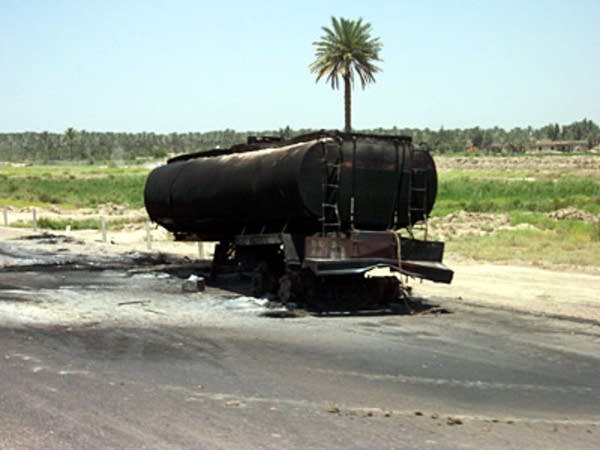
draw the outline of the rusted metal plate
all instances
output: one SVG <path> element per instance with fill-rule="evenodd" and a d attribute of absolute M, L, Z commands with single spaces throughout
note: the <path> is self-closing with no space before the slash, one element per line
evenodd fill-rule
<path fill-rule="evenodd" d="M 404 260 L 429 261 L 434 262 L 442 262 L 444 251 L 444 243 L 437 241 L 426 241 L 413 239 L 401 238 L 401 258 Z"/>
<path fill-rule="evenodd" d="M 410 276 L 426 279 L 437 282 L 450 283 L 453 277 L 453 271 L 441 263 L 443 254 L 443 243 L 431 241 L 421 241 L 409 239 L 400 239 L 392 232 L 373 232 L 353 231 L 349 237 L 335 235 L 327 236 L 310 236 L 306 237 L 304 267 L 311 269 L 316 275 L 322 276 L 346 274 L 361 274 L 375 268 L 386 267 L 393 271 L 397 271 Z M 400 260 L 398 257 L 397 247 L 397 242 L 401 242 Z"/>
<path fill-rule="evenodd" d="M 436 282 L 445 283 L 449 284 L 452 281 L 454 272 L 442 263 L 441 262 L 406 260 L 402 260 L 401 265 L 400 272 L 413 277 L 425 279 Z"/>
<path fill-rule="evenodd" d="M 234 243 L 239 246 L 247 246 L 270 245 L 279 245 L 283 243 L 282 234 L 253 234 L 249 235 L 239 235 L 234 238 Z"/>
<path fill-rule="evenodd" d="M 311 269 L 317 275 L 357 274 L 366 272 L 377 267 L 388 267 L 398 269 L 398 262 L 396 248 L 396 238 L 392 232 L 366 232 L 352 231 L 349 237 L 334 234 L 329 236 L 310 236 L 305 238 L 305 253 L 304 266 Z"/>
<path fill-rule="evenodd" d="M 349 237 L 339 235 L 323 236 L 309 236 L 306 238 L 305 251 L 305 258 L 310 259 L 383 259 L 397 261 L 396 242 L 396 238 L 392 232 L 374 232 L 352 231 Z"/>

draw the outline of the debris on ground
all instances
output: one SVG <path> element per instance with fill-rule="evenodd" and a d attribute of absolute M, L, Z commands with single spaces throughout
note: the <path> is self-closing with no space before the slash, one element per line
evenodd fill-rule
<path fill-rule="evenodd" d="M 206 286 L 205 279 L 194 274 L 192 274 L 183 282 L 182 287 L 182 292 L 200 292 L 205 290 Z"/>
<path fill-rule="evenodd" d="M 448 417 L 446 423 L 451 426 L 456 425 L 462 425 L 463 423 L 464 422 L 460 419 L 456 418 Z"/>
<path fill-rule="evenodd" d="M 547 213 L 546 215 L 550 218 L 557 220 L 579 220 L 587 222 L 600 222 L 600 215 L 590 213 L 578 209 L 573 207 L 569 207 Z"/>

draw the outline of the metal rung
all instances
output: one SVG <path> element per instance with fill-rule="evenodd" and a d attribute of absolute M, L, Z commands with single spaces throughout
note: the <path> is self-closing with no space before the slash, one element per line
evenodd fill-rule
<path fill-rule="evenodd" d="M 319 220 L 322 225 L 322 234 L 333 230 L 340 232 L 341 222 L 339 215 L 339 191 L 340 187 L 339 182 L 342 169 L 343 157 L 341 146 L 337 145 L 338 154 L 336 159 L 329 159 L 327 149 L 323 145 L 323 156 L 322 161 L 325 171 L 324 178 L 322 181 L 323 196 L 321 205 L 321 217 Z"/>
<path fill-rule="evenodd" d="M 317 219 L 324 225 L 338 226 L 341 225 L 341 221 L 331 222 L 325 222 L 326 219 L 322 218 Z"/>

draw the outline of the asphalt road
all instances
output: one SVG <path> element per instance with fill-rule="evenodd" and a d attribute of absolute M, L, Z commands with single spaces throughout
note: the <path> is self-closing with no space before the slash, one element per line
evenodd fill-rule
<path fill-rule="evenodd" d="M 600 327 L 597 323 L 579 322 L 473 306 L 445 298 L 427 299 L 449 311 L 444 314 L 401 315 L 369 314 L 278 319 L 260 316 L 266 309 L 261 303 L 217 287 L 202 294 L 182 294 L 180 279 L 129 270 L 142 264 L 136 254 L 121 259 L 81 260 L 43 252 L 18 244 L 0 243 L 0 254 L 13 258 L 0 273 L 0 448 L 498 448 L 597 448 L 600 436 Z"/>

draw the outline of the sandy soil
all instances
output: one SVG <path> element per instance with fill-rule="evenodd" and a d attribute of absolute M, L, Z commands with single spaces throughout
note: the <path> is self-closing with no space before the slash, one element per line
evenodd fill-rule
<path fill-rule="evenodd" d="M 435 160 L 437 168 L 444 173 L 455 170 L 468 171 L 512 171 L 531 172 L 533 176 L 537 174 L 543 175 L 568 173 L 583 176 L 600 178 L 600 156 L 589 156 L 535 155 L 531 154 L 517 157 L 496 157 L 492 156 L 472 157 L 449 157 L 441 155 L 436 155 Z"/>
<path fill-rule="evenodd" d="M 81 241 L 78 248 L 85 244 L 84 250 L 125 252 L 132 251 L 148 251 L 168 253 L 195 258 L 211 258 L 214 244 L 210 243 L 204 243 L 174 242 L 170 233 L 161 227 L 143 221 L 148 218 L 145 209 L 133 210 L 117 205 L 108 204 L 100 207 L 98 212 L 91 209 L 81 209 L 73 211 L 67 211 L 56 208 L 35 208 L 37 219 L 43 218 L 59 220 L 105 219 L 107 224 L 106 242 L 103 241 L 103 236 L 100 230 L 34 230 L 26 228 L 0 227 L 0 239 L 9 239 L 15 237 L 21 237 L 29 234 L 47 232 L 66 235 Z M 33 208 L 17 208 L 7 207 L 7 222 L 9 226 L 18 222 L 31 224 L 33 216 Z M 117 227 L 111 226 L 110 222 L 118 220 L 128 222 Z"/>
<path fill-rule="evenodd" d="M 553 270 L 524 265 L 504 265 L 471 261 L 449 255 L 444 262 L 456 272 L 453 282 L 450 286 L 428 282 L 408 281 L 414 288 L 415 295 L 425 297 L 439 297 L 459 300 L 468 303 L 535 313 L 570 317 L 580 320 L 588 320 L 600 323 L 600 272 L 582 273 L 575 269 Z M 94 253 L 99 254 L 127 253 L 131 251 L 174 254 L 190 258 L 190 260 L 211 258 L 213 248 L 212 243 L 173 242 L 169 234 L 161 228 L 151 230 L 152 239 L 149 250 L 145 226 L 142 222 L 117 231 L 108 231 L 106 243 L 102 241 L 101 233 L 95 230 L 73 231 L 69 233 L 74 241 L 57 244 L 42 244 L 45 250 L 86 254 Z M 33 230 L 0 227 L 0 239 L 14 239 L 33 234 Z M 0 257 L 0 267 L 4 264 Z"/>
<path fill-rule="evenodd" d="M 431 282 L 413 282 L 414 292 L 417 296 L 429 297 L 434 296 L 449 297 L 468 303 L 508 309 L 520 310 L 538 314 L 562 316 L 600 323 L 600 273 L 581 273 L 573 270 L 561 271 L 522 265 L 505 265 L 463 260 L 450 257 L 446 259 L 445 263 L 455 271 L 454 279 L 451 285 L 436 284 Z"/>

